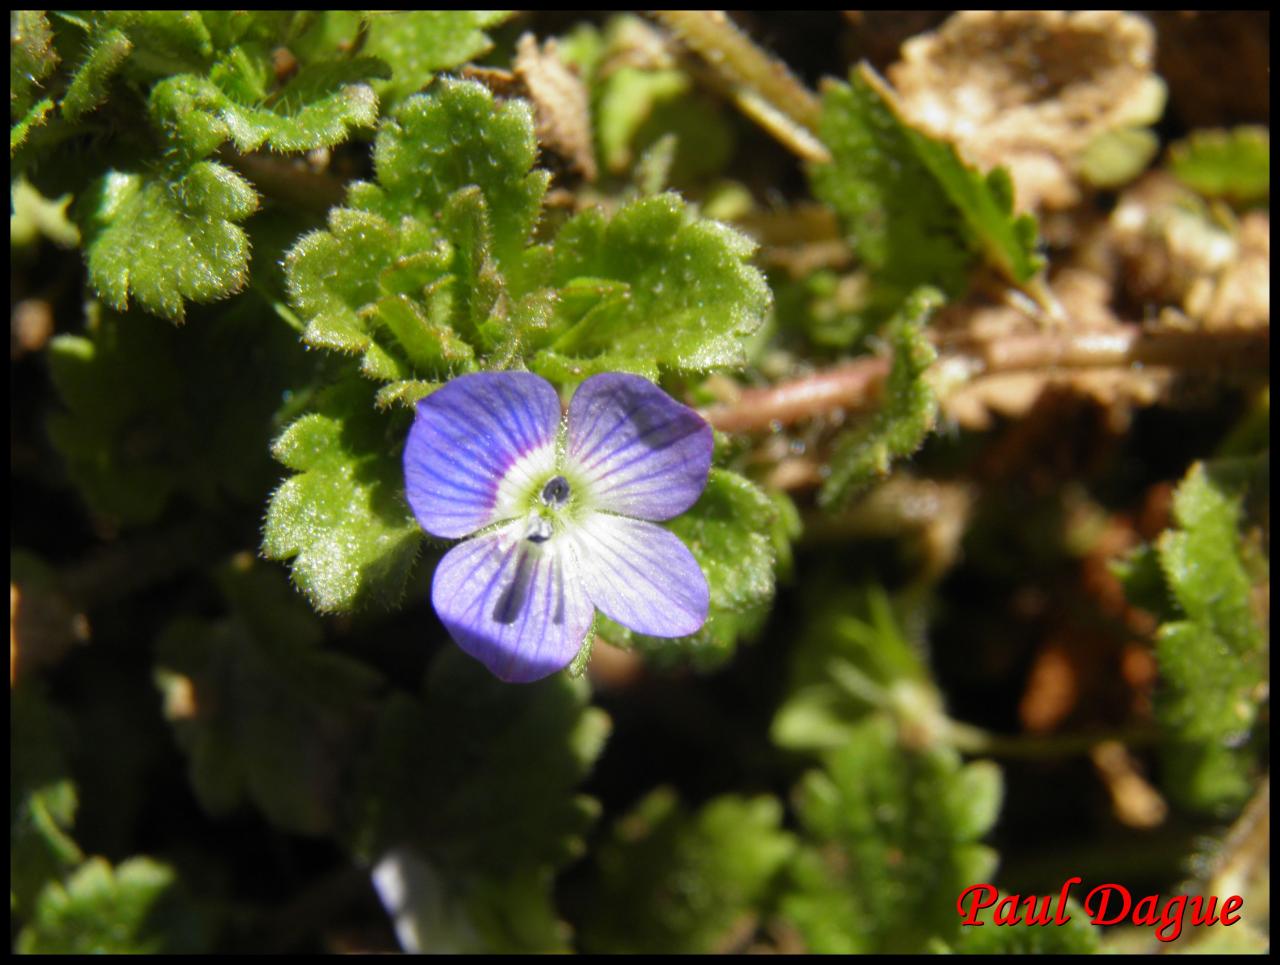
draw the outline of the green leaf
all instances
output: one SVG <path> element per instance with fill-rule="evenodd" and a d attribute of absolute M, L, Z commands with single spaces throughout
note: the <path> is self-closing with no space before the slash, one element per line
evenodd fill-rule
<path fill-rule="evenodd" d="M 793 651 L 788 695 L 776 713 L 770 735 L 779 746 L 804 751 L 834 750 L 849 742 L 857 726 L 874 710 L 903 713 L 899 724 L 928 732 L 928 708 L 942 705 L 922 658 L 903 631 L 890 598 L 879 585 L 853 589 L 833 581 L 814 581 L 805 593 L 807 620 Z M 911 714 L 923 709 L 925 719 Z"/>
<path fill-rule="evenodd" d="M 60 59 L 53 45 L 53 35 L 45 12 L 13 10 L 11 14 L 11 57 L 10 66 L 11 88 L 11 117 L 27 114 L 38 99 L 42 83 L 58 64 Z"/>
<path fill-rule="evenodd" d="M 318 611 L 345 611 L 370 605 L 389 606 L 400 600 L 423 537 L 404 499 L 400 457 L 407 428 L 404 420 L 381 416 L 372 409 L 372 392 L 361 381 L 351 378 L 328 389 L 319 400 L 319 411 L 298 418 L 276 441 L 272 450 L 277 460 L 297 473 L 284 481 L 271 498 L 264 527 L 263 554 L 272 559 L 292 560 L 292 577 Z"/>
<path fill-rule="evenodd" d="M 1199 130 L 1170 148 L 1170 169 L 1179 180 L 1204 196 L 1225 199 L 1241 204 L 1265 202 L 1269 199 L 1269 132 L 1267 128 L 1243 126 L 1228 130 Z"/>
<path fill-rule="evenodd" d="M 362 356 L 361 368 L 366 376 L 399 385 L 407 381 L 436 382 L 473 368 L 474 349 L 455 332 L 451 323 L 464 321 L 465 308 L 455 305 L 453 279 L 447 271 L 455 262 L 455 249 L 437 240 L 430 228 L 408 217 L 393 224 L 378 215 L 341 207 L 330 212 L 328 230 L 315 232 L 302 238 L 286 257 L 286 275 L 292 303 L 307 322 L 304 338 L 311 345 Z"/>
<path fill-rule="evenodd" d="M 362 52 L 380 58 L 391 66 L 391 79 L 378 85 L 380 95 L 393 103 L 426 87 L 437 72 L 459 66 L 490 50 L 493 44 L 483 30 L 501 23 L 512 15 L 509 11 L 458 11 L 381 12 L 371 16 Z"/>
<path fill-rule="evenodd" d="M 697 217 L 675 194 L 665 194 L 628 203 L 611 220 L 594 208 L 571 219 L 554 239 L 551 282 L 563 292 L 559 324 L 568 326 L 548 346 L 551 353 L 585 360 L 600 354 L 656 362 L 669 369 L 700 372 L 723 366 L 742 366 L 747 361 L 743 341 L 758 329 L 771 298 L 763 275 L 747 263 L 755 244 L 725 225 Z M 599 287 L 599 299 L 575 307 L 583 313 L 569 312 L 566 292 L 589 281 Z M 531 367 L 540 371 L 542 356 L 537 356 Z"/>
<path fill-rule="evenodd" d="M 620 67 L 603 81 L 597 94 L 595 113 L 598 117 L 596 135 L 604 168 L 616 173 L 623 173 L 630 168 L 632 162 L 641 152 L 633 143 L 636 133 L 658 104 L 678 98 L 689 93 L 692 83 L 684 73 L 676 69 L 648 70 L 632 67 Z"/>
<path fill-rule="evenodd" d="M 93 857 L 80 866 L 65 884 L 51 883 L 40 895 L 33 919 L 19 933 L 14 947 L 22 954 L 144 954 L 205 951 L 204 923 L 175 897 L 175 874 L 169 866 L 145 857 L 134 857 L 113 868 L 104 858 Z"/>
<path fill-rule="evenodd" d="M 610 725 L 604 713 L 587 705 L 587 683 L 558 675 L 528 686 L 512 687 L 494 679 L 483 667 L 450 644 L 431 666 L 422 700 L 399 695 L 386 702 L 358 784 L 360 805 L 354 836 L 355 853 L 371 863 L 391 849 L 411 851 L 410 865 L 425 864 L 431 871 L 414 897 L 419 918 L 452 920 L 438 946 L 428 933 L 426 951 L 460 946 L 466 950 L 549 951 L 566 949 L 566 930 L 555 922 L 551 888 L 555 870 L 583 852 L 582 836 L 597 814 L 596 802 L 573 792 L 600 751 Z"/>
<path fill-rule="evenodd" d="M 185 301 L 209 302 L 233 294 L 247 283 L 249 251 L 245 230 L 235 224 L 249 216 L 257 207 L 257 194 L 246 180 L 222 164 L 204 161 L 179 170 L 143 174 L 112 171 L 95 181 L 77 204 L 77 216 L 85 239 L 90 280 L 105 302 L 124 312 L 131 294 L 144 309 L 178 322 L 185 318 Z"/>
<path fill-rule="evenodd" d="M 236 48 L 214 68 L 210 78 L 187 74 L 169 78 L 154 87 L 148 104 L 155 124 L 193 159 L 206 156 L 228 139 L 244 154 L 265 146 L 279 152 L 300 152 L 343 143 L 355 128 L 370 127 L 377 122 L 377 97 L 367 81 L 386 74 L 385 65 L 371 57 L 323 61 L 302 66 L 287 84 L 275 90 L 268 53 Z"/>
<path fill-rule="evenodd" d="M 194 321 L 182 330 L 142 314 L 120 315 L 94 306 L 87 336 L 57 335 L 47 350 L 51 377 L 66 410 L 49 416 L 49 433 L 81 495 L 93 511 L 118 522 L 134 524 L 156 519 L 176 494 L 188 495 L 204 506 L 223 506 L 228 494 L 245 502 L 258 503 L 276 475 L 266 449 L 273 430 L 271 421 L 284 393 L 312 366 L 290 330 L 274 322 L 265 326 L 260 303 L 255 311 Z"/>
<path fill-rule="evenodd" d="M 1013 190 L 1006 170 L 998 168 L 984 176 L 965 165 L 949 143 L 927 136 L 909 125 L 899 114 L 891 89 L 865 64 L 852 73 L 849 85 L 834 83 L 825 91 L 820 133 L 834 161 L 810 168 L 815 195 L 836 209 L 862 262 L 868 267 L 885 303 L 892 305 L 920 284 L 934 285 L 951 297 L 965 291 L 974 263 L 980 258 L 1016 283 L 1027 282 L 1042 266 L 1035 252 L 1036 226 L 1031 216 L 1013 216 Z"/>
<path fill-rule="evenodd" d="M 1160 618 L 1162 623 L 1177 618 L 1177 611 L 1170 598 L 1158 554 L 1153 546 L 1147 544 L 1138 547 L 1122 558 L 1111 563 L 1111 572 L 1122 582 L 1128 602 Z"/>
<path fill-rule="evenodd" d="M 330 210 L 327 231 L 317 231 L 303 237 L 286 257 L 286 277 L 292 305 L 307 323 L 305 338 L 309 344 L 349 353 L 367 353 L 365 371 L 384 371 L 388 364 L 386 357 L 398 353 L 401 357 L 395 371 L 403 377 L 412 371 L 416 354 L 424 366 L 445 352 L 444 345 L 452 342 L 452 332 L 440 332 L 445 341 L 438 350 L 421 356 L 418 350 L 429 332 L 410 333 L 409 344 L 400 346 L 392 331 L 381 331 L 372 323 L 379 300 L 405 301 L 415 289 L 422 290 L 444 276 L 452 252 L 445 246 L 429 247 L 433 237 L 429 229 L 410 218 L 393 224 L 378 215 L 347 208 Z M 417 302 L 404 305 L 404 312 L 418 312 Z"/>
<path fill-rule="evenodd" d="M 168 626 L 158 642 L 156 679 L 178 742 L 188 756 L 190 780 L 202 805 L 213 815 L 226 815 L 247 798 L 276 826 L 293 833 L 320 834 L 332 831 L 356 735 L 356 719 L 364 710 L 378 677 L 361 663 L 321 650 L 321 624 L 274 569 L 244 559 L 222 568 L 217 578 L 231 609 L 227 618 L 210 623 L 182 617 Z"/>
<path fill-rule="evenodd" d="M 942 296 L 935 290 L 924 288 L 913 292 L 888 324 L 886 335 L 894 354 L 881 409 L 868 423 L 842 437 L 830 461 L 830 472 L 819 493 L 819 504 L 829 509 L 842 503 L 860 488 L 876 478 L 887 474 L 894 459 L 908 456 L 918 449 L 934 426 L 937 409 L 936 395 L 925 376 L 937 353 L 923 332 L 931 314 L 942 304 Z"/>
<path fill-rule="evenodd" d="M 563 384 L 576 384 L 594 375 L 610 372 L 626 372 L 639 375 L 656 382 L 659 377 L 659 370 L 656 362 L 628 355 L 615 355 L 605 354 L 584 358 L 565 356 L 550 350 L 540 350 L 533 364 L 536 372 L 551 381 Z"/>
<path fill-rule="evenodd" d="M 136 80 L 149 81 L 164 75 L 207 68 L 213 53 L 212 38 L 201 13 L 193 11 L 167 10 L 138 11 L 134 10 L 111 10 L 93 13 L 93 33 L 98 34 L 105 30 L 119 30 L 127 35 L 133 47 L 124 71 Z"/>
<path fill-rule="evenodd" d="M 689 547 L 707 579 L 710 591 L 710 614 L 707 622 L 697 633 L 681 638 L 660 638 L 634 634 L 610 620 L 601 619 L 597 627 L 605 639 L 622 646 L 635 645 L 656 663 L 669 664 L 691 659 L 701 667 L 712 668 L 730 657 L 739 638 L 753 635 L 763 623 L 773 600 L 779 556 L 789 553 L 789 543 L 798 533 L 794 516 L 779 509 L 778 503 L 752 482 L 729 470 L 713 468 L 702 496 L 692 508 L 665 525 Z"/>
<path fill-rule="evenodd" d="M 667 161 L 668 178 L 682 184 L 719 173 L 731 157 L 734 146 L 733 131 L 722 108 L 699 91 L 687 73 L 675 68 L 649 69 L 625 66 L 611 72 L 596 88 L 594 102 L 601 161 L 608 171 L 623 175 L 652 148 L 665 139 L 671 141 Z"/>
<path fill-rule="evenodd" d="M 331 55 L 352 39 L 359 24 L 359 15 L 353 12 L 338 15 L 307 10 L 278 11 L 221 9 L 200 11 L 200 18 L 211 39 L 213 51 L 222 51 L 245 43 L 286 44 L 293 55 L 304 61 Z M 339 33 L 344 26 L 349 29 Z"/>
<path fill-rule="evenodd" d="M 475 82 L 442 80 L 428 96 L 410 98 L 397 108 L 379 130 L 373 154 L 378 184 L 353 184 L 348 203 L 353 207 L 377 213 L 392 221 L 409 215 L 428 223 L 442 213 L 449 197 L 462 188 L 479 187 L 491 223 L 493 258 L 509 272 L 529 239 L 539 216 L 549 177 L 545 171 L 532 169 L 538 152 L 531 106 L 518 98 L 496 105 L 488 89 Z"/>
<path fill-rule="evenodd" d="M 54 103 L 51 98 L 45 98 L 32 106 L 18 123 L 11 126 L 11 161 L 16 151 L 26 142 L 28 136 L 33 129 L 39 127 L 45 123 L 53 109 Z"/>
<path fill-rule="evenodd" d="M 89 48 L 85 60 L 76 71 L 60 103 L 62 113 L 68 120 L 75 121 L 107 99 L 109 82 L 133 50 L 133 43 L 122 30 L 112 29 L 98 35 Z"/>
<path fill-rule="evenodd" d="M 381 129 L 374 153 L 379 182 L 353 185 L 349 207 L 331 211 L 328 230 L 305 236 L 288 255 L 286 266 L 291 301 L 307 325 L 305 338 L 311 344 L 362 356 L 362 371 L 371 378 L 392 383 L 379 397 L 383 404 L 421 398 L 421 387 L 476 368 L 476 356 L 484 356 L 488 368 L 514 365 L 528 333 L 547 327 L 550 295 L 534 291 L 518 299 L 508 293 L 504 270 L 519 262 L 539 213 L 547 178 L 545 172 L 530 170 L 537 151 L 528 106 L 519 101 L 496 107 L 488 91 L 474 83 L 444 82 L 431 96 L 410 98 Z"/>
<path fill-rule="evenodd" d="M 635 954 L 708 953 L 734 951 L 725 943 L 743 941 L 742 924 L 758 917 L 771 883 L 795 848 L 792 836 L 782 829 L 782 808 L 770 795 L 751 798 L 729 795 L 718 797 L 690 815 L 669 788 L 652 791 L 632 812 L 617 822 L 609 839 L 597 849 L 598 876 L 589 886 L 590 898 L 583 917 L 581 947 L 588 952 Z"/>
<path fill-rule="evenodd" d="M 1155 547 L 1177 617 L 1161 626 L 1156 637 L 1156 655 L 1161 677 L 1156 706 L 1157 717 L 1172 739 L 1165 755 L 1166 780 L 1177 797 L 1190 807 L 1222 813 L 1240 804 L 1247 797 L 1256 765 L 1255 752 L 1247 745 L 1266 691 L 1267 637 L 1253 608 L 1254 576 L 1246 565 L 1246 544 L 1242 541 L 1240 497 L 1244 482 L 1233 469 L 1256 464 L 1256 460 L 1194 464 L 1174 496 L 1173 514 L 1177 526 L 1161 535 Z"/>
<path fill-rule="evenodd" d="M 70 722 L 27 680 L 11 693 L 11 911 L 27 916 L 33 901 L 43 887 L 84 858 L 70 834 L 77 807 L 77 789 L 70 777 L 66 748 L 72 737 Z"/>
<path fill-rule="evenodd" d="M 783 898 L 782 913 L 801 933 L 809 951 L 820 953 L 910 953 L 924 951 L 933 939 L 954 940 L 960 929 L 954 900 L 965 886 L 988 879 L 995 866 L 995 854 L 977 842 L 995 822 L 1000 796 L 1000 770 L 986 761 L 963 765 L 955 751 L 939 746 L 917 748 L 900 745 L 893 722 L 877 715 L 851 729 L 849 742 L 828 756 L 823 770 L 808 773 L 797 790 L 797 806 L 801 826 L 812 845 L 800 852 L 792 867 L 793 886 Z"/>
<path fill-rule="evenodd" d="M 477 368 L 499 369 L 525 366 L 556 381 L 575 382 L 601 371 L 634 371 L 655 378 L 660 365 L 689 372 L 745 363 L 743 340 L 759 326 L 770 295 L 761 273 L 744 263 L 754 246 L 723 225 L 697 217 L 675 194 L 627 204 L 611 221 L 594 209 L 566 223 L 552 244 L 527 249 L 540 212 L 548 175 L 532 168 L 537 149 L 531 111 L 522 100 L 496 106 L 488 90 L 472 82 L 441 81 L 429 96 L 410 98 L 381 126 L 375 151 L 377 182 L 352 185 L 347 207 L 331 212 L 328 230 L 303 237 L 286 259 L 290 294 L 310 344 L 359 355 L 363 372 L 390 385 L 379 396 L 382 405 L 419 399 L 425 386 Z"/>

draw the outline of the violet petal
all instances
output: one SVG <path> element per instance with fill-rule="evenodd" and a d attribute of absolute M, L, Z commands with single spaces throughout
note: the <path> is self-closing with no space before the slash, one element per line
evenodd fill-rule
<path fill-rule="evenodd" d="M 596 512 L 579 521 L 562 537 L 572 544 L 577 560 L 576 568 L 592 604 L 610 618 L 637 632 L 663 637 L 683 636 L 696 632 L 706 621 L 710 604 L 707 580 L 689 549 L 671 532 L 650 522 Z"/>
<path fill-rule="evenodd" d="M 444 556 L 435 572 L 432 589 L 433 606 L 452 637 L 463 650 L 486 665 L 497 677 L 509 682 L 531 682 L 567 667 L 579 650 L 590 627 L 594 612 L 576 568 L 574 555 L 559 538 L 536 544 L 523 538 L 525 523 L 522 519 L 457 545 Z"/>
<path fill-rule="evenodd" d="M 459 376 L 418 403 L 416 418 L 404 446 L 404 465 L 407 499 L 420 526 L 431 535 L 448 538 L 462 537 L 495 522 L 522 514 L 518 494 L 554 469 L 556 436 L 561 414 L 558 396 L 550 384 L 536 375 L 522 372 L 487 372 Z"/>
<path fill-rule="evenodd" d="M 621 373 L 607 373 L 591 377 L 581 384 L 569 405 L 566 469 L 589 486 L 591 505 L 612 512 L 652 520 L 666 520 L 681 514 L 697 501 L 707 482 L 714 440 L 711 428 L 696 412 L 672 399 L 658 387 L 642 377 Z"/>

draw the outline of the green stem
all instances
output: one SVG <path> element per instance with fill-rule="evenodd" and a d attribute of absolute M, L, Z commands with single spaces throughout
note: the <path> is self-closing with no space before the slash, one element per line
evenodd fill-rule
<path fill-rule="evenodd" d="M 968 754 L 1024 759 L 1046 759 L 1086 754 L 1100 742 L 1114 740 L 1131 747 L 1154 743 L 1158 736 L 1156 729 L 1140 727 L 1116 731 L 1070 734 L 1036 735 L 1001 735 L 966 723 L 950 720 L 947 729 L 947 741 L 959 751 Z"/>

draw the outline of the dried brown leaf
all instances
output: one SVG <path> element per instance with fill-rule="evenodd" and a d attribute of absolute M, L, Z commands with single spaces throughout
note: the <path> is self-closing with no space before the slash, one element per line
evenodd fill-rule
<path fill-rule="evenodd" d="M 1074 206 L 1081 194 L 1076 164 L 1080 155 L 1098 135 L 1111 130 L 1150 123 L 1163 104 L 1163 86 L 1152 70 L 1155 46 L 1154 30 L 1144 18 L 1119 12 L 975 11 L 956 14 L 936 31 L 912 39 L 902 46 L 902 59 L 889 72 L 907 116 L 933 134 L 953 141 L 967 159 L 984 170 L 1002 164 L 1011 170 L 1019 210 L 1058 209 Z"/>
<path fill-rule="evenodd" d="M 537 136 L 540 144 L 565 158 L 589 181 L 594 181 L 597 175 L 587 88 L 574 69 L 560 57 L 555 39 L 549 39 L 540 46 L 533 35 L 526 33 L 518 40 L 513 72 L 521 82 L 535 108 Z"/>

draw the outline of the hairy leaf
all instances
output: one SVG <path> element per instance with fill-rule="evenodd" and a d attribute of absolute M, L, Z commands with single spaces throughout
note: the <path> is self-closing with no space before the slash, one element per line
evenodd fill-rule
<path fill-rule="evenodd" d="M 923 332 L 929 318 L 943 300 L 936 290 L 924 288 L 912 293 L 888 325 L 886 335 L 894 353 L 881 410 L 868 423 L 844 436 L 830 460 L 830 473 L 819 492 L 819 504 L 826 508 L 837 506 L 867 483 L 888 473 L 893 459 L 908 456 L 919 448 L 934 425 L 937 409 L 936 394 L 925 377 L 937 354 Z"/>
<path fill-rule="evenodd" d="M 63 115 L 69 120 L 74 121 L 106 100 L 110 80 L 132 51 L 133 45 L 128 36 L 121 29 L 111 29 L 98 36 L 92 43 L 83 62 L 77 70 L 60 103 Z"/>
<path fill-rule="evenodd" d="M 862 262 L 868 267 L 885 303 L 892 305 L 920 284 L 935 285 L 950 297 L 964 292 L 973 265 L 980 257 L 1017 284 L 1029 280 L 1039 269 L 1034 218 L 1012 215 L 1013 190 L 1007 171 L 997 169 L 984 176 L 962 163 L 952 146 L 913 129 L 898 113 L 892 92 L 873 71 L 863 65 L 851 75 L 850 84 L 831 84 L 824 96 L 821 135 L 834 160 L 810 169 L 815 194 L 836 209 Z"/>
<path fill-rule="evenodd" d="M 390 65 L 392 72 L 390 80 L 378 85 L 380 95 L 393 102 L 425 88 L 439 71 L 456 67 L 492 49 L 492 42 L 483 30 L 503 22 L 512 15 L 507 11 L 446 11 L 381 12 L 371 17 L 363 52 L 380 58 Z"/>
<path fill-rule="evenodd" d="M 723 225 L 697 218 L 674 194 L 633 202 L 610 219 L 594 209 L 566 223 L 553 243 L 528 249 L 547 183 L 547 172 L 532 169 L 537 149 L 530 109 L 522 100 L 495 106 L 491 93 L 476 83 L 443 81 L 427 96 L 410 98 L 381 126 L 375 152 L 377 182 L 352 185 L 347 207 L 330 212 L 329 228 L 304 237 L 286 259 L 290 294 L 311 344 L 359 355 L 365 375 L 388 384 L 379 394 L 380 405 L 413 403 L 434 383 L 474 369 L 529 368 L 557 381 L 575 382 L 601 371 L 633 371 L 655 378 L 660 367 L 697 371 L 745 362 L 743 339 L 758 327 L 770 297 L 760 273 L 744 263 L 752 244 Z"/>
<path fill-rule="evenodd" d="M 488 90 L 476 82 L 442 80 L 429 96 L 407 99 L 380 128 L 374 154 L 377 184 L 354 184 L 349 199 L 350 206 L 379 213 L 391 221 L 409 215 L 428 222 L 442 213 L 449 197 L 462 188 L 479 187 L 491 224 L 494 258 L 508 271 L 530 238 L 548 182 L 547 172 L 532 169 L 538 151 L 530 106 L 522 100 L 511 100 L 497 106 Z"/>
<path fill-rule="evenodd" d="M 1179 798 L 1192 807 L 1220 812 L 1242 802 L 1250 790 L 1255 755 L 1247 745 L 1266 687 L 1266 636 L 1252 607 L 1253 580 L 1246 566 L 1240 533 L 1242 480 L 1233 476 L 1231 462 L 1213 464 L 1195 463 L 1175 494 L 1173 512 L 1177 528 L 1166 531 L 1156 543 L 1156 551 L 1177 617 L 1161 625 L 1155 640 L 1162 685 L 1157 697 L 1157 715 L 1173 739 L 1166 755 L 1167 781 Z"/>
<path fill-rule="evenodd" d="M 11 126 L 11 162 L 15 153 L 26 141 L 32 130 L 43 125 L 53 110 L 54 104 L 53 99 L 46 98 L 31 106 L 21 120 Z"/>
<path fill-rule="evenodd" d="M 174 72 L 207 69 L 213 51 L 211 37 L 200 14 L 193 11 L 133 11 L 110 10 L 93 12 L 84 20 L 65 14 L 59 14 L 85 31 L 83 54 L 61 101 L 62 114 L 70 121 L 76 121 L 103 103 L 111 93 L 111 87 L 116 75 L 122 73 L 132 80 L 145 83 Z"/>
<path fill-rule="evenodd" d="M 954 899 L 967 885 L 987 880 L 995 865 L 995 854 L 977 842 L 998 818 L 1001 771 L 988 761 L 963 765 L 957 753 L 942 747 L 911 748 L 900 745 L 894 725 L 884 717 L 872 717 L 852 729 L 849 742 L 828 756 L 825 769 L 808 773 L 799 787 L 797 804 L 802 829 L 815 846 L 803 849 L 792 867 L 794 886 L 783 899 L 783 915 L 800 930 L 809 951 L 821 953 L 908 953 L 923 951 L 933 937 L 951 941 L 959 931 Z"/>
<path fill-rule="evenodd" d="M 581 945 L 588 952 L 646 954 L 711 953 L 737 950 L 724 943 L 741 939 L 740 925 L 758 912 L 771 883 L 794 849 L 793 837 L 781 828 L 782 810 L 777 800 L 767 795 L 749 799 L 730 794 L 712 800 L 692 815 L 681 806 L 673 790 L 663 788 L 653 792 L 615 825 L 611 838 L 597 850 L 597 879 L 592 882 L 582 926 Z"/>
<path fill-rule="evenodd" d="M 38 99 L 45 79 L 56 67 L 60 59 L 53 45 L 53 35 L 45 12 L 13 10 L 11 14 L 11 58 L 10 67 L 11 89 L 11 118 L 26 114 Z"/>
<path fill-rule="evenodd" d="M 506 284 L 499 264 L 518 260 L 539 214 L 546 172 L 530 171 L 536 152 L 530 113 L 522 101 L 495 108 L 491 95 L 476 83 L 445 82 L 431 97 L 410 98 L 380 130 L 375 156 L 379 184 L 355 184 L 348 207 L 331 211 L 328 230 L 307 235 L 289 254 L 286 266 L 291 299 L 307 326 L 308 343 L 362 356 L 362 370 L 372 378 L 393 383 L 380 398 L 385 403 L 421 397 L 414 387 L 474 369 L 476 355 L 496 353 L 489 366 L 510 365 L 525 326 L 546 326 L 536 302 L 502 297 Z"/>
<path fill-rule="evenodd" d="M 150 97 L 150 110 L 157 126 L 193 158 L 205 157 L 226 140 L 232 140 L 240 152 L 250 152 L 264 146 L 280 152 L 299 152 L 343 143 L 354 129 L 373 126 L 377 119 L 377 98 L 367 81 L 386 74 L 385 65 L 370 57 L 324 61 L 302 66 L 286 85 L 276 90 L 268 53 L 236 48 L 206 77 L 188 74 L 171 77 L 156 85 Z"/>
<path fill-rule="evenodd" d="M 237 225 L 257 208 L 257 194 L 243 178 L 222 164 L 203 161 L 173 172 L 135 173 L 113 171 L 94 182 L 87 195 L 77 203 L 78 219 L 86 244 L 90 280 L 103 299 L 118 310 L 126 310 L 131 294 L 144 309 L 178 322 L 185 318 L 185 301 L 209 302 L 234 293 L 246 285 L 249 253 L 245 231 Z"/>
<path fill-rule="evenodd" d="M 560 323 L 569 325 L 548 347 L 555 354 L 585 359 L 604 354 L 653 361 L 673 370 L 696 371 L 746 364 L 743 340 L 757 329 L 771 298 L 762 274 L 745 262 L 755 248 L 749 240 L 721 223 L 699 218 L 673 193 L 629 203 L 609 220 L 596 208 L 579 215 L 562 227 L 553 244 L 551 279 L 562 292 Z M 568 299 L 564 294 L 590 281 L 600 294 L 592 300 Z M 539 358 L 535 357 L 532 368 L 540 370 Z"/>
<path fill-rule="evenodd" d="M 286 257 L 286 277 L 293 305 L 307 322 L 305 338 L 309 344 L 363 356 L 362 367 L 367 375 L 388 380 L 416 377 L 443 378 L 456 366 L 463 369 L 472 353 L 469 344 L 460 343 L 449 324 L 449 313 L 437 310 L 434 315 L 414 295 L 445 279 L 452 252 L 446 245 L 434 244 L 431 230 L 411 218 L 392 223 L 378 215 L 347 208 L 332 209 L 327 231 L 316 231 L 302 238 Z"/>
<path fill-rule="evenodd" d="M 276 441 L 272 450 L 277 459 L 297 474 L 286 479 L 271 497 L 264 528 L 263 551 L 268 558 L 292 561 L 293 582 L 306 593 L 314 606 L 323 613 L 374 605 L 389 606 L 400 599 L 423 536 L 404 499 L 400 456 L 406 431 L 402 420 L 380 416 L 372 409 L 372 392 L 357 379 L 349 379 L 326 390 L 316 411 L 298 418 Z"/>
<path fill-rule="evenodd" d="M 126 69 L 134 79 L 149 80 L 172 73 L 207 67 L 213 54 L 212 38 L 201 12 L 173 10 L 109 10 L 93 13 L 93 26 L 96 34 L 104 30 L 120 30 L 128 36 L 133 47 Z"/>

